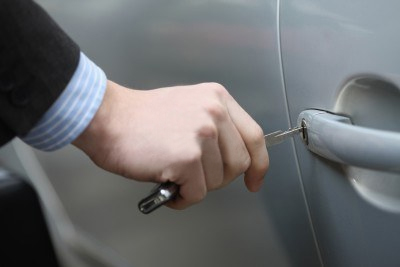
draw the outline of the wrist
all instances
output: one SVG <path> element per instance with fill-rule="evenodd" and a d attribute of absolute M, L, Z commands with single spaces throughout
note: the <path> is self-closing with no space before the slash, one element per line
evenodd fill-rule
<path fill-rule="evenodd" d="M 118 103 L 119 90 L 124 89 L 117 84 L 111 81 L 107 81 L 106 88 L 103 100 L 93 118 L 86 128 L 72 143 L 75 146 L 82 150 L 87 154 L 91 152 L 90 150 L 94 148 L 94 147 L 98 148 L 99 147 L 90 145 L 94 142 L 102 142 L 102 140 L 108 139 L 113 136 L 112 131 L 112 117 L 114 105 L 111 103 Z M 101 145 L 107 145 L 107 142 L 106 142 Z"/>

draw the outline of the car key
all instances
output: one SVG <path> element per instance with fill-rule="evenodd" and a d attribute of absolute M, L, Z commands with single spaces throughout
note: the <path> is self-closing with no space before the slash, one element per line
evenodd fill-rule
<path fill-rule="evenodd" d="M 306 126 L 300 126 L 288 130 L 286 131 L 281 131 L 281 130 L 273 132 L 264 136 L 265 141 L 266 145 L 267 148 L 272 147 L 270 146 L 276 145 L 281 143 L 290 137 L 291 137 L 299 133 L 302 133 L 302 137 L 304 135 L 305 127 Z"/>
<path fill-rule="evenodd" d="M 178 195 L 179 191 L 179 186 L 174 183 L 170 182 L 166 182 L 158 185 L 152 190 L 148 196 L 143 199 L 138 203 L 138 207 L 141 212 L 145 214 L 148 214 L 155 210 L 170 200 L 174 198 Z M 303 139 L 306 134 L 305 125 L 297 127 L 293 128 L 286 131 L 276 131 L 272 133 L 265 135 L 264 137 L 267 148 L 281 143 L 285 140 L 301 132 Z"/>
<path fill-rule="evenodd" d="M 138 207 L 141 212 L 145 214 L 146 214 L 150 213 L 164 204 L 177 196 L 179 189 L 178 185 L 174 183 L 170 182 L 166 182 L 166 183 L 159 184 L 155 186 L 148 196 L 143 199 L 138 203 Z"/>

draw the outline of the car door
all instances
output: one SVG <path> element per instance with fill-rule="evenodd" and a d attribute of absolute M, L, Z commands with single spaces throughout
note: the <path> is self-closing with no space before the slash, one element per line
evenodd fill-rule
<path fill-rule="evenodd" d="M 322 261 L 325 266 L 400 266 L 400 256 L 398 250 L 400 243 L 400 176 L 399 172 L 400 102 L 400 40 L 399 36 L 400 24 L 398 13 L 400 6 L 398 0 L 380 2 L 367 0 L 344 1 L 286 0 L 280 2 L 279 25 L 285 86 L 292 125 L 299 124 L 298 117 L 301 112 L 308 110 L 324 111 L 349 117 L 353 124 L 342 131 L 343 122 L 332 128 L 321 139 L 332 138 L 326 142 L 332 143 L 339 140 L 332 149 L 347 159 L 341 163 L 330 159 L 329 152 L 325 151 L 319 155 L 309 151 L 301 140 L 297 138 L 295 147 L 302 181 Z M 316 131 L 333 125 L 332 120 L 314 126 Z M 342 147 L 341 142 L 347 143 Z"/>
<path fill-rule="evenodd" d="M 148 193 L 151 187 L 129 181 L 100 170 L 81 153 L 71 146 L 53 153 L 35 152 L 46 177 L 51 181 L 40 192 L 49 192 L 52 185 L 74 226 L 97 242 L 107 245 L 128 263 L 138 266 L 320 266 L 320 260 L 299 174 L 293 143 L 290 141 L 269 150 L 271 166 L 262 189 L 258 194 L 251 194 L 245 190 L 243 182 L 239 179 L 223 190 L 210 193 L 204 202 L 184 212 L 175 212 L 164 208 L 148 216 L 140 214 L 136 206 L 137 202 Z M 212 81 L 222 83 L 237 100 L 267 132 L 288 128 L 290 123 L 286 95 L 283 85 L 278 29 L 278 8 L 276 0 L 232 1 L 123 1 L 64 1 L 38 0 L 81 47 L 82 51 L 104 69 L 110 79 L 130 87 L 146 89 L 174 85 Z M 6 163 L 10 150 L 17 150 L 17 156 L 29 176 L 34 172 L 27 162 L 33 157 L 31 151 L 18 141 L 1 154 Z M 103 250 L 90 250 L 90 255 L 82 249 L 83 245 L 73 242 L 73 251 L 86 261 L 102 262 Z"/>

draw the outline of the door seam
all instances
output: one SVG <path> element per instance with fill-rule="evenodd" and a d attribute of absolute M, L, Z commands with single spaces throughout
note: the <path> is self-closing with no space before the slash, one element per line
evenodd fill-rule
<path fill-rule="evenodd" d="M 313 238 L 314 244 L 316 247 L 317 254 L 321 265 L 323 267 L 325 266 L 322 257 L 313 222 L 310 209 L 306 195 L 302 177 L 300 169 L 300 165 L 298 160 L 298 156 L 295 144 L 292 138 L 291 143 L 292 149 L 295 156 L 296 167 L 301 190 L 304 200 L 305 207 L 309 222 Z M 288 100 L 286 90 L 286 86 L 283 63 L 282 52 L 281 38 L 280 13 L 281 1 L 277 0 L 277 12 L 276 19 L 278 50 L 278 58 L 280 66 L 281 78 L 281 83 L 283 90 L 285 108 L 287 112 L 287 119 L 289 127 L 291 127 L 291 119 Z"/>

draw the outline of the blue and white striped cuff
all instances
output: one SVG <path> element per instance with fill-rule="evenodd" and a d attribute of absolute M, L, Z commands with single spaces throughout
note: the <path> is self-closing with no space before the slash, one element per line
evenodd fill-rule
<path fill-rule="evenodd" d="M 79 136 L 91 122 L 101 103 L 105 92 L 107 80 L 103 71 L 81 52 L 78 66 L 66 88 L 61 95 L 30 132 L 25 136 L 21 138 L 26 143 L 38 149 L 46 151 L 52 151 L 68 145 Z"/>

